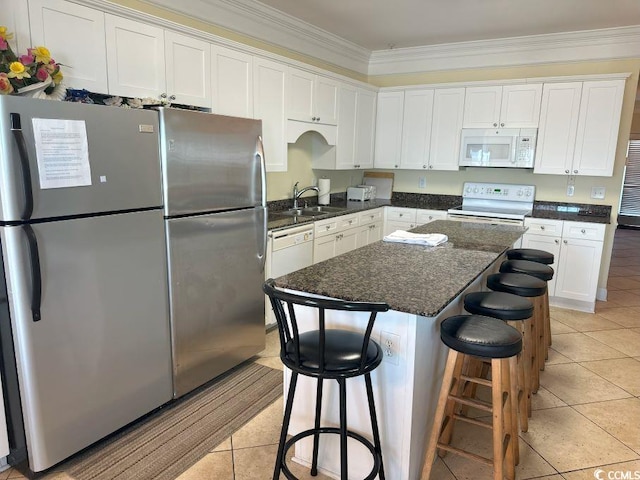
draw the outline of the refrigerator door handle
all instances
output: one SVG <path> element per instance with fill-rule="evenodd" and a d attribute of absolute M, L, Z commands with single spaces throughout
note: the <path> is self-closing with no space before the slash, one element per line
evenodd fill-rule
<path fill-rule="evenodd" d="M 261 271 L 264 272 L 266 260 L 268 222 L 268 218 L 266 186 L 266 167 L 264 155 L 264 150 L 262 136 L 257 136 L 256 155 L 260 161 L 261 175 L 262 203 L 262 207 L 264 207 L 263 218 L 263 232 L 262 241 L 263 239 L 262 251 L 258 257 L 261 263 Z"/>
<path fill-rule="evenodd" d="M 42 281 L 38 245 L 37 238 L 33 229 L 30 224 L 27 224 L 22 226 L 27 237 L 29 246 L 32 284 L 31 303 L 32 318 L 34 322 L 41 320 Z"/>
<path fill-rule="evenodd" d="M 267 195 L 266 191 L 267 189 L 266 170 L 266 166 L 264 154 L 264 149 L 262 137 L 258 135 L 256 146 L 256 155 L 260 161 L 261 175 L 262 202 L 262 206 L 266 208 L 267 200 Z"/>
<path fill-rule="evenodd" d="M 17 145 L 20 159 L 23 181 L 25 196 L 25 205 L 22 217 L 23 220 L 29 220 L 33 212 L 33 194 L 31 182 L 31 176 L 29 164 L 29 159 L 26 144 L 21 126 L 21 118 L 19 114 L 15 113 L 10 113 L 11 129 Z"/>

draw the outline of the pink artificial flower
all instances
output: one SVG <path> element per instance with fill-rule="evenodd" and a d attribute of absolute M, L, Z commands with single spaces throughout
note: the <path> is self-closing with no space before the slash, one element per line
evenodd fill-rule
<path fill-rule="evenodd" d="M 3 51 L 8 49 L 8 43 L 5 38 L 4 38 L 0 36 L 0 50 L 2 50 Z"/>
<path fill-rule="evenodd" d="M 21 63 L 24 65 L 28 65 L 32 63 L 34 63 L 35 59 L 34 58 L 31 54 L 26 54 L 28 55 L 21 55 L 19 58 L 20 63 Z"/>
<path fill-rule="evenodd" d="M 39 81 L 43 82 L 46 81 L 49 76 L 49 72 L 44 68 L 39 68 L 36 73 L 36 77 Z"/>

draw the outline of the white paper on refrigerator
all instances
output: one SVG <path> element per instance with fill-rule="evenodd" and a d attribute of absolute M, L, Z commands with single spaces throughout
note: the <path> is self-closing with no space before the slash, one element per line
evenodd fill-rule
<path fill-rule="evenodd" d="M 40 189 L 46 189 L 85 186 L 91 185 L 91 173 L 88 152 L 88 142 L 85 122 L 81 120 L 68 120 L 32 118 L 40 185 Z"/>

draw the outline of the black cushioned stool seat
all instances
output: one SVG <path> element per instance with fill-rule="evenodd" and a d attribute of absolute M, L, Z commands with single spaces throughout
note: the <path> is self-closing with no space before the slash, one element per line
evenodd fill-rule
<path fill-rule="evenodd" d="M 506 321 L 521 333 L 523 341 L 522 352 L 517 361 L 517 372 L 511 372 L 512 377 L 517 378 L 517 382 L 512 382 L 513 390 L 512 399 L 514 412 L 518 412 L 520 428 L 524 432 L 528 431 L 528 420 L 531 410 L 531 396 L 532 388 L 530 371 L 532 363 L 531 355 L 532 343 L 530 322 L 534 311 L 533 303 L 524 297 L 509 293 L 494 291 L 473 292 L 464 296 L 464 307 L 466 311 L 472 314 L 484 315 Z M 470 362 L 468 370 L 474 369 L 474 373 L 486 377 L 486 366 Z M 475 397 L 475 388 L 471 387 L 465 392 Z M 519 455 L 519 450 L 516 450 L 516 463 L 518 463 Z"/>
<path fill-rule="evenodd" d="M 441 323 L 440 334 L 442 342 L 449 347 L 449 351 L 433 425 L 420 479 L 429 479 L 437 450 L 441 456 L 448 452 L 465 456 L 493 467 L 493 480 L 515 479 L 515 445 L 518 440 L 518 431 L 514 421 L 511 397 L 512 393 L 510 372 L 514 369 L 516 356 L 522 350 L 522 337 L 517 330 L 498 319 L 477 315 L 457 315 L 446 319 Z M 461 421 L 477 425 L 477 419 L 466 417 L 461 410 L 460 405 L 475 407 L 484 411 L 491 415 L 493 458 L 482 457 L 451 445 L 454 425 Z M 491 380 L 464 374 L 463 369 L 467 358 L 477 356 L 491 360 Z M 463 391 L 469 382 L 490 386 L 492 390 L 492 399 L 490 403 L 464 397 Z"/>
<path fill-rule="evenodd" d="M 533 302 L 534 308 L 531 324 L 531 369 L 530 367 L 532 393 L 536 393 L 539 387 L 539 372 L 544 363 L 544 349 L 540 340 L 540 332 L 544 331 L 544 305 L 543 301 L 547 290 L 547 283 L 543 280 L 527 274 L 521 273 L 498 273 L 487 276 L 487 287 L 492 290 L 509 293 L 529 298 Z"/>
<path fill-rule="evenodd" d="M 518 249 L 511 249 L 506 252 L 507 258 L 510 260 L 527 260 L 549 265 L 554 263 L 554 256 L 552 253 L 537 249 L 523 248 Z"/>
<path fill-rule="evenodd" d="M 554 272 L 553 268 L 545 264 L 527 260 L 505 260 L 500 267 L 500 272 L 507 273 L 522 273 L 531 275 L 547 282 L 553 279 Z M 543 320 L 542 327 L 538 333 L 540 338 L 539 343 L 542 347 L 543 351 L 540 355 L 541 360 L 548 358 L 548 348 L 552 345 L 548 291 L 543 296 L 542 302 L 543 312 Z M 544 369 L 544 360 L 540 364 L 541 369 Z"/>
<path fill-rule="evenodd" d="M 263 286 L 263 291 L 268 296 L 276 318 L 281 349 L 281 361 L 292 371 L 288 391 L 273 478 L 279 480 L 281 472 L 287 479 L 296 479 L 286 464 L 287 451 L 302 438 L 313 436 L 313 450 L 311 468 L 311 476 L 317 475 L 320 434 L 336 434 L 340 436 L 340 474 L 342 479 L 348 479 L 348 462 L 347 441 L 349 437 L 357 441 L 371 452 L 373 459 L 373 468 L 366 478 L 385 480 L 379 431 L 376 415 L 371 376 L 371 372 L 380 365 L 383 358 L 382 348 L 370 337 L 377 313 L 386 311 L 390 308 L 384 303 L 351 302 L 320 298 L 287 292 L 276 288 L 274 279 L 268 279 Z M 287 440 L 287 436 L 299 374 L 317 379 L 314 427 L 299 433 Z M 347 428 L 347 402 L 346 379 L 364 375 L 373 441 Z M 339 401 L 340 427 L 321 427 L 323 381 L 326 379 L 336 380 L 339 387 Z M 325 328 L 326 317 L 333 311 L 369 312 L 369 319 L 366 327 L 362 332 Z M 317 319 L 308 322 L 313 324 L 309 330 L 309 324 L 299 325 L 294 305 L 299 305 L 317 309 Z"/>

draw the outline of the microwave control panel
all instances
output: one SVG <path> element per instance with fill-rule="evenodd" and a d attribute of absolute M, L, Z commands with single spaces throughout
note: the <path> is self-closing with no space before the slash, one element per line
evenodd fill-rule
<path fill-rule="evenodd" d="M 516 148 L 515 161 L 517 165 L 521 165 L 529 167 L 533 167 L 534 160 L 536 140 L 536 136 L 531 135 L 527 136 L 521 136 L 517 137 Z"/>

